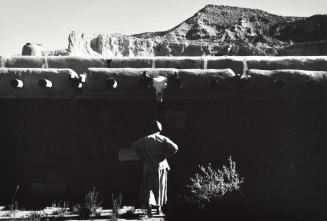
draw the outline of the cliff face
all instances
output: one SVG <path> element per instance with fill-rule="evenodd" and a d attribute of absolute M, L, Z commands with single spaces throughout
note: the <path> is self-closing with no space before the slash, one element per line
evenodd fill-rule
<path fill-rule="evenodd" d="M 127 36 L 118 34 L 102 34 L 96 35 L 80 34 L 73 32 L 70 33 L 69 38 L 68 54 L 75 55 L 106 56 L 125 56 L 129 57 L 140 56 L 178 56 L 229 55 L 278 55 L 285 52 L 285 49 L 295 45 L 310 42 L 308 45 L 315 45 L 314 41 L 321 41 L 327 39 L 327 15 L 312 16 L 308 18 L 294 17 L 284 17 L 271 14 L 260 10 L 234 7 L 224 6 L 208 5 L 187 20 L 167 31 L 148 33 L 144 33 Z M 322 55 L 323 51 L 319 50 L 315 50 L 316 46 L 309 50 L 312 55 Z M 303 50 L 289 50 L 290 55 L 303 55 Z"/>
<path fill-rule="evenodd" d="M 138 38 L 130 36 L 126 36 L 117 34 L 107 35 L 89 35 L 83 34 L 79 35 L 72 31 L 69 36 L 69 53 L 75 55 L 86 55 L 97 56 L 101 55 L 106 56 L 125 56 L 129 57 L 134 56 L 154 56 L 154 41 L 151 39 L 146 39 Z"/>

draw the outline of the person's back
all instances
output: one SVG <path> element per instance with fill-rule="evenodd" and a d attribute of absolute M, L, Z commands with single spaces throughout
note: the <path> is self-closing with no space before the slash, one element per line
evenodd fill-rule
<path fill-rule="evenodd" d="M 132 148 L 139 149 L 141 153 L 144 158 L 144 173 L 154 172 L 161 169 L 169 169 L 168 163 L 166 159 L 178 151 L 178 146 L 167 137 L 162 135 L 158 133 L 155 133 L 144 137 L 140 139 L 132 145 Z"/>
<path fill-rule="evenodd" d="M 151 207 L 149 203 L 150 193 L 152 191 L 154 195 L 156 203 L 152 205 L 158 205 L 158 211 L 161 211 L 161 207 L 167 202 L 167 173 L 170 168 L 166 159 L 177 152 L 178 146 L 172 141 L 167 137 L 160 134 L 162 128 L 160 122 L 156 121 L 153 121 L 150 126 L 149 135 L 141 138 L 137 141 L 133 143 L 131 147 L 139 152 L 143 159 L 143 171 L 144 173 L 143 180 L 140 191 L 140 201 L 143 207 L 147 208 L 147 212 L 149 216 L 152 216 Z"/>

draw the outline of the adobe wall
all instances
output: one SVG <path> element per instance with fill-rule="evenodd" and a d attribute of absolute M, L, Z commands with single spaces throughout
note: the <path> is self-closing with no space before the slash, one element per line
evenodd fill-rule
<path fill-rule="evenodd" d="M 189 69 L 223 69 L 230 68 L 237 74 L 243 74 L 244 59 L 247 64 L 249 69 L 266 69 L 270 70 L 275 69 L 298 69 L 302 70 L 327 71 L 327 56 L 287 56 L 283 57 L 253 56 L 248 56 L 244 57 L 240 56 L 204 57 L 151 57 L 147 58 L 142 57 L 130 58 L 98 58 L 88 57 L 66 56 L 39 57 L 29 56 L 18 56 L 16 57 L 0 57 L 0 66 L 9 68 L 13 67 L 22 68 L 68 68 L 72 69 L 79 74 L 86 72 L 88 68 L 92 67 L 97 68 L 166 68 Z"/>
<path fill-rule="evenodd" d="M 156 118 L 163 122 L 164 133 L 180 145 L 179 152 L 169 160 L 172 168 L 169 179 L 169 204 L 178 208 L 177 194 L 182 192 L 199 165 L 210 162 L 220 167 L 226 163 L 230 155 L 237 164 L 237 169 L 245 181 L 238 195 L 230 201 L 226 210 L 218 213 L 231 213 L 236 210 L 240 216 L 259 217 L 274 214 L 276 218 L 285 217 L 323 220 L 326 216 L 326 150 L 327 120 L 326 57 L 310 57 L 246 58 L 247 67 L 243 73 L 244 57 L 204 58 L 159 58 L 153 66 L 154 60 L 141 59 L 143 63 L 139 66 L 127 67 L 138 64 L 138 58 L 128 60 L 112 59 L 109 68 L 107 59 L 67 57 L 48 58 L 48 69 L 30 69 L 43 66 L 42 58 L 18 57 L 2 60 L 0 71 L 0 134 L 0 172 L 0 203 L 8 203 L 11 199 L 16 186 L 21 185 L 16 199 L 24 206 L 44 206 L 54 201 L 65 200 L 76 202 L 95 185 L 102 195 L 105 208 L 111 207 L 111 193 L 122 191 L 125 203 L 135 203 L 141 176 L 141 165 L 137 162 L 118 162 L 117 155 L 119 148 L 125 148 L 142 135 L 145 121 Z M 169 78 L 162 103 L 157 103 L 153 87 L 144 87 L 144 72 L 147 79 L 161 75 Z M 23 88 L 13 88 L 10 83 L 12 79 L 20 79 L 25 83 Z M 38 81 L 42 78 L 49 79 L 53 84 L 52 88 L 41 87 Z M 109 78 L 118 82 L 117 88 L 111 88 L 105 83 Z M 164 64 L 170 68 L 162 68 L 159 64 Z M 80 77 L 84 75 L 85 83 Z"/>
<path fill-rule="evenodd" d="M 144 90 L 140 85 L 143 75 L 154 77 L 161 75 L 168 77 L 168 86 L 165 92 L 166 99 L 203 99 L 216 97 L 227 98 L 242 96 L 251 93 L 250 99 L 262 96 L 263 99 L 273 98 L 280 95 L 280 99 L 306 95 L 302 89 L 324 85 L 327 68 L 327 57 L 195 57 L 182 57 L 128 58 L 98 58 L 61 56 L 53 57 L 41 57 L 21 56 L 23 57 L 0 58 L 1 70 L 3 80 L 1 81 L 3 93 L 0 93 L 1 98 L 18 97 L 82 98 L 150 99 L 153 94 L 153 90 Z M 43 70 L 56 81 L 51 89 L 40 89 L 36 76 L 40 76 Z M 52 71 L 60 71 L 64 69 L 68 70 L 80 79 L 84 78 L 84 82 L 61 76 L 60 81 Z M 13 89 L 10 85 L 10 79 L 20 78 L 28 83 L 21 90 Z M 116 90 L 111 90 L 105 85 L 108 78 L 117 79 L 118 86 Z M 274 90 L 281 84 L 285 85 L 284 91 L 288 93 L 275 93 Z M 258 73 L 268 73 L 267 70 L 275 70 L 276 74 L 267 75 Z M 58 91 L 64 85 L 71 88 L 63 88 L 63 94 Z M 176 90 L 175 85 L 180 83 L 181 90 Z M 219 73 L 228 73 L 224 77 Z M 314 81 L 319 83 L 314 85 Z"/>

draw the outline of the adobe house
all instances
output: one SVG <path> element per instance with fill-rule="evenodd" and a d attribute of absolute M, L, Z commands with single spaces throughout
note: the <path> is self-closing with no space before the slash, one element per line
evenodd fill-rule
<path fill-rule="evenodd" d="M 180 150 L 170 161 L 172 170 L 169 176 L 169 202 L 174 203 L 178 194 L 185 192 L 185 185 L 197 170 L 198 165 L 210 162 L 219 167 L 226 163 L 230 155 L 236 163 L 238 171 L 244 179 L 239 196 L 232 210 L 241 214 L 287 216 L 299 218 L 307 217 L 320 219 L 326 216 L 326 157 L 327 121 L 326 98 L 327 57 L 165 57 L 143 58 L 93 58 L 66 56 L 60 57 L 0 57 L 1 148 L 0 153 L 0 200 L 2 204 L 9 204 L 18 185 L 16 200 L 24 207 L 42 207 L 61 200 L 76 202 L 94 186 L 100 192 L 105 207 L 111 206 L 111 192 L 122 192 L 125 204 L 132 204 L 136 200 L 141 171 L 139 162 L 118 162 L 118 148 L 125 148 L 142 135 L 145 121 L 156 117 L 163 123 L 164 133 L 179 144 Z M 156 90 L 152 87 L 153 78 L 163 75 L 167 80 L 167 87 L 162 91 L 163 101 L 157 102 Z"/>

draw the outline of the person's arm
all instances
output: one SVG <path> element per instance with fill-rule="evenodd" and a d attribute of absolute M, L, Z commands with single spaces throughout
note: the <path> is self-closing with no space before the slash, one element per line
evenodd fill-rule
<path fill-rule="evenodd" d="M 165 157 L 168 158 L 175 154 L 178 150 L 178 145 L 176 144 L 168 138 L 167 137 L 164 139 L 165 147 L 166 145 Z"/>
<path fill-rule="evenodd" d="M 141 150 L 142 146 L 142 138 L 140 138 L 140 139 L 133 143 L 130 147 L 132 149 L 137 150 Z"/>
<path fill-rule="evenodd" d="M 143 148 L 143 140 L 141 137 L 140 139 L 133 143 L 130 147 L 130 149 L 133 149 L 140 159 L 143 159 L 144 157 L 143 150 L 142 146 Z"/>

